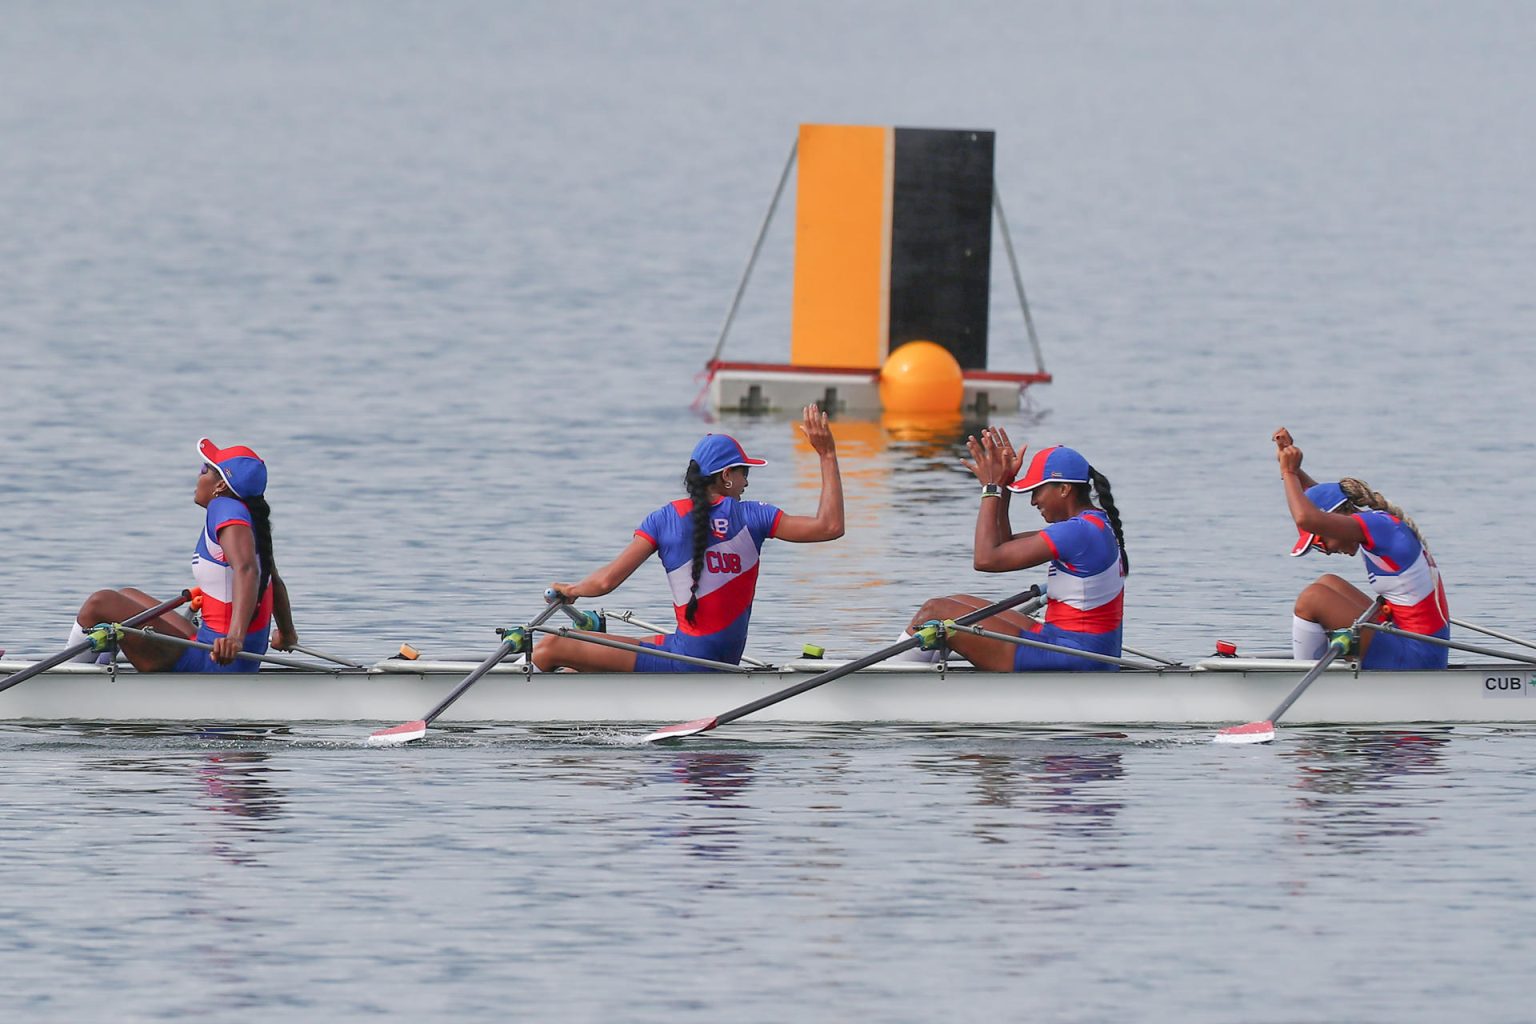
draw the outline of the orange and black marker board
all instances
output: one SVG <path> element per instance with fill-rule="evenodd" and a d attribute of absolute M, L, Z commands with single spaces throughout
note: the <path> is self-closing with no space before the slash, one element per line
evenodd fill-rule
<path fill-rule="evenodd" d="M 817 125 L 802 125 L 800 135 L 791 363 L 801 365 L 878 368 L 891 350 L 910 340 L 929 339 L 949 349 L 964 369 L 986 368 L 994 149 L 995 133 L 984 131 Z"/>

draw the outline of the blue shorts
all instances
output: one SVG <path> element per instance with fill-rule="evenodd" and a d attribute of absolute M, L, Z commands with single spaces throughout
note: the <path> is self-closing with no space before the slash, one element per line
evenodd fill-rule
<path fill-rule="evenodd" d="M 1060 652 L 1020 645 L 1015 654 L 1014 671 L 1117 671 L 1119 666 L 1100 662 Z M 1072 648 L 1117 657 L 1121 656 L 1121 630 L 1103 634 L 1090 634 L 1067 631 L 1046 622 L 1036 631 L 1022 631 L 1019 636 Z"/>
<path fill-rule="evenodd" d="M 722 651 L 717 640 L 680 633 L 662 635 L 641 644 L 642 648 L 658 649 L 685 655 L 733 664 L 739 663 L 740 652 Z M 634 672 L 714 672 L 719 670 L 645 653 L 643 649 L 636 655 Z"/>
<path fill-rule="evenodd" d="M 230 664 L 222 665 L 214 661 L 210 652 L 197 648 L 186 648 L 171 668 L 172 672 L 212 673 L 247 673 L 259 671 L 261 663 L 255 660 L 238 658 Z M 268 651 L 270 626 L 257 632 L 248 634 L 242 649 L 251 653 L 264 654 Z M 201 643 L 212 643 L 224 635 L 200 626 L 196 638 Z"/>
<path fill-rule="evenodd" d="M 1449 649 L 1410 638 L 1374 632 L 1360 666 L 1362 670 L 1442 670 L 1448 667 Z M 1431 635 L 1444 639 L 1449 639 L 1449 627 L 1445 626 Z"/>

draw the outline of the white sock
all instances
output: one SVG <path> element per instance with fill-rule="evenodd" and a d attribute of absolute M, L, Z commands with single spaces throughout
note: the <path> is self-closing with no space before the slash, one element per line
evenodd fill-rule
<path fill-rule="evenodd" d="M 1292 634 L 1292 644 L 1293 658 L 1299 660 L 1317 660 L 1324 656 L 1327 648 L 1327 634 L 1320 624 L 1293 615 Z"/>
<path fill-rule="evenodd" d="M 69 637 L 66 643 L 66 647 L 71 647 L 86 640 L 86 633 L 77 621 L 72 621 Z M 85 651 L 70 659 L 71 662 L 90 663 L 95 663 L 99 654 L 88 647 Z"/>
<path fill-rule="evenodd" d="M 933 664 L 939 662 L 944 653 L 940 650 L 924 650 L 920 647 L 916 647 L 898 654 L 886 660 L 890 662 L 912 662 Z M 911 639 L 915 634 L 908 629 L 903 629 L 897 639 L 898 641 Z"/>

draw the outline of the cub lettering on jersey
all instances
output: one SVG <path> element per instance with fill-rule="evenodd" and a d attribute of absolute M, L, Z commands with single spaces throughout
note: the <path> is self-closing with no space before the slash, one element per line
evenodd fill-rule
<path fill-rule="evenodd" d="M 733 552 L 718 552 L 714 550 L 708 550 L 705 554 L 705 568 L 707 572 L 718 573 L 740 574 L 743 570 L 743 562 L 740 554 Z"/>

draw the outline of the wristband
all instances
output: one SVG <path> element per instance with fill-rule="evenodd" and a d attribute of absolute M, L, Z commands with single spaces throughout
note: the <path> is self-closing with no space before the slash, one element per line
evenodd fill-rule
<path fill-rule="evenodd" d="M 988 483 L 981 486 L 981 498 L 996 497 L 1002 497 L 1002 491 L 1001 486 L 995 483 Z"/>

